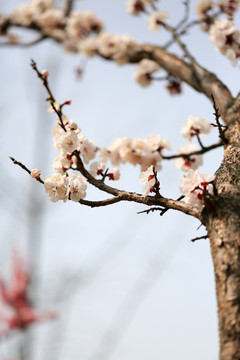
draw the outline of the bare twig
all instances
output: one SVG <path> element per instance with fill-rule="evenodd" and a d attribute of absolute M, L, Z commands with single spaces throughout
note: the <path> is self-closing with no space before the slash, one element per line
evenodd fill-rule
<path fill-rule="evenodd" d="M 36 62 L 32 59 L 31 60 L 31 65 L 33 69 L 37 74 L 40 79 L 41 79 L 43 84 L 47 91 L 48 95 L 48 96 L 47 100 L 50 102 L 51 106 L 57 115 L 59 119 L 60 123 L 60 125 L 65 132 L 66 132 L 62 117 L 63 114 L 62 113 L 61 106 L 59 110 L 56 107 L 54 103 L 56 102 L 56 101 L 50 89 L 48 84 L 47 77 L 42 75 L 40 71 L 38 70 Z"/>
<path fill-rule="evenodd" d="M 187 154 L 185 153 L 178 154 L 167 156 L 162 155 L 162 158 L 165 160 L 169 160 L 177 158 L 182 158 L 180 157 L 187 158 L 188 158 L 192 156 L 193 155 L 200 155 L 205 153 L 209 151 L 219 147 L 223 145 L 223 142 L 221 141 L 217 143 L 209 146 L 207 147 L 204 146 L 201 150 L 194 151 L 190 153 Z"/>
<path fill-rule="evenodd" d="M 225 134 L 224 134 L 227 129 L 227 127 L 222 125 L 221 124 L 219 120 L 220 117 L 219 110 L 216 105 L 215 99 L 213 95 L 211 93 L 212 102 L 213 100 L 213 105 L 215 112 L 214 111 L 215 118 L 217 125 L 219 133 L 219 136 L 221 140 L 225 145 L 226 143 L 227 145 L 228 141 L 225 136 Z M 223 127 L 225 128 L 223 131 Z"/>
<path fill-rule="evenodd" d="M 190 240 L 190 242 L 194 242 L 198 240 L 205 239 L 209 238 L 208 237 L 208 235 L 203 235 L 205 236 L 196 237 Z"/>
<path fill-rule="evenodd" d="M 161 216 L 169 210 L 169 208 L 154 207 L 143 211 L 137 212 L 137 214 L 141 214 L 144 213 L 149 214 L 150 212 L 159 211 L 160 211 L 159 215 Z M 181 195 L 183 196 L 180 196 L 180 197 L 176 199 L 176 201 L 180 201 L 186 196 Z"/>

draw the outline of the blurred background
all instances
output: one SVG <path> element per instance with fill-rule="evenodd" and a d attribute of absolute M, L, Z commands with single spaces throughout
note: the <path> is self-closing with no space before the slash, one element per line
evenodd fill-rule
<path fill-rule="evenodd" d="M 189 115 L 204 117 L 210 122 L 214 121 L 212 104 L 207 100 L 184 84 L 182 95 L 170 96 L 162 82 L 155 82 L 148 88 L 141 88 L 133 79 L 134 65 L 119 66 L 98 58 L 87 60 L 78 55 L 66 53 L 58 44 L 48 40 L 30 48 L 0 46 L 1 111 L 0 132 L 1 179 L 0 186 L 0 208 L 1 224 L 0 247 L 0 276 L 8 281 L 11 271 L 11 255 L 13 247 L 17 248 L 21 257 L 31 270 L 31 301 L 39 311 L 52 310 L 58 314 L 55 319 L 32 325 L 22 332 L 14 331 L 7 337 L 0 337 L 0 360 L 63 360 L 134 360 L 158 359 L 211 360 L 218 358 L 217 314 L 213 270 L 208 239 L 190 243 L 193 237 L 204 235 L 205 231 L 196 219 L 169 210 L 162 218 L 158 213 L 136 214 L 146 208 L 140 204 L 120 203 L 104 208 L 91 209 L 72 202 L 51 203 L 46 197 L 42 186 L 8 159 L 12 156 L 30 168 L 40 168 L 43 178 L 53 173 L 52 163 L 57 154 L 53 144 L 52 131 L 57 117 L 47 111 L 46 92 L 30 65 L 30 57 L 36 61 L 40 69 L 48 69 L 50 86 L 57 100 L 61 103 L 70 97 L 72 105 L 65 108 L 65 114 L 78 123 L 84 134 L 101 146 L 108 146 L 115 138 L 125 136 L 146 138 L 152 134 L 159 134 L 170 141 L 173 153 L 187 142 L 179 134 Z M 143 43 L 164 44 L 169 36 L 163 32 L 151 33 L 146 26 L 146 17 L 133 18 L 125 10 L 125 0 L 75 0 L 75 9 L 92 11 L 103 20 L 107 32 L 122 34 L 127 33 Z M 219 75 L 235 95 L 238 90 L 239 69 L 231 66 L 229 60 L 217 53 L 207 35 L 195 27 L 184 39 L 201 64 Z M 161 194 L 174 199 L 180 195 L 179 186 L 183 173 L 171 162 L 164 162 L 160 174 Z M 116 187 L 141 193 L 141 185 L 138 179 L 140 168 L 126 165 L 121 167 L 121 179 Z M 185 12 L 181 1 L 161 0 L 159 7 L 170 14 L 170 22 L 175 25 Z M 215 173 L 221 161 L 222 149 L 206 154 L 200 172 Z M 22 1 L 0 0 L 1 13 L 7 14 Z M 218 141 L 217 131 L 213 130 L 203 141 L 206 146 Z M 89 187 L 87 199 L 103 199 L 105 195 Z M 195 18 L 196 1 L 191 1 L 191 16 Z M 82 70 L 82 75 L 77 77 L 78 69 Z M 30 35 L 24 30 L 24 39 Z M 170 51 L 180 52 L 173 46 Z"/>

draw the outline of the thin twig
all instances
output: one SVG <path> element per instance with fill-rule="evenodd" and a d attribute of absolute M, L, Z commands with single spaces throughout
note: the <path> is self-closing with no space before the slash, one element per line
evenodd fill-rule
<path fill-rule="evenodd" d="M 19 166 L 24 170 L 30 175 L 31 175 L 31 171 L 23 164 L 20 162 L 16 160 L 12 157 L 8 157 L 10 158 L 10 161 L 11 159 L 13 163 Z M 39 177 L 40 178 L 35 178 L 37 181 L 43 184 L 44 184 L 44 181 Z"/>
<path fill-rule="evenodd" d="M 197 237 L 190 240 L 190 242 L 194 242 L 198 240 L 205 239 L 209 238 L 208 237 L 208 235 L 204 235 L 204 236 Z"/>
<path fill-rule="evenodd" d="M 189 158 L 190 157 L 193 155 L 199 155 L 203 154 L 207 152 L 223 145 L 223 142 L 221 141 L 217 143 L 209 146 L 208 147 L 204 147 L 200 150 L 194 151 L 190 153 L 183 153 L 167 156 L 162 155 L 162 158 L 165 160 L 169 160 L 177 158 L 181 158 L 181 157 L 185 158 Z"/>
<path fill-rule="evenodd" d="M 215 112 L 214 111 L 215 118 L 217 125 L 219 133 L 219 136 L 221 140 L 225 145 L 226 143 L 227 145 L 228 141 L 225 136 L 225 134 L 224 134 L 227 129 L 228 128 L 222 125 L 221 124 L 219 120 L 220 117 L 219 110 L 216 105 L 215 99 L 213 95 L 214 94 L 211 94 L 212 102 L 213 100 L 213 105 Z M 223 128 L 223 127 L 225 127 L 224 131 Z"/>
<path fill-rule="evenodd" d="M 48 84 L 47 77 L 42 75 L 40 71 L 38 70 L 36 62 L 32 59 L 31 60 L 31 65 L 33 69 L 37 74 L 38 76 L 42 81 L 43 85 L 46 89 L 48 94 L 48 96 L 47 100 L 50 102 L 51 106 L 57 115 L 59 119 L 60 123 L 60 125 L 65 132 L 66 132 L 66 129 L 64 125 L 62 117 L 63 115 L 60 107 L 59 111 L 54 104 L 56 101 L 50 89 Z"/>

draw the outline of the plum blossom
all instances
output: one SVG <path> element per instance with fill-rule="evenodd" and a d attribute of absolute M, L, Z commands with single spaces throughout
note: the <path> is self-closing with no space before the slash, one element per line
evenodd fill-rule
<path fill-rule="evenodd" d="M 195 171 L 201 164 L 202 166 L 202 155 L 190 155 L 192 156 L 180 157 L 175 159 L 175 163 L 176 167 L 186 172 L 190 169 L 194 169 Z M 180 148 L 179 147 L 177 154 L 189 154 L 197 150 L 197 146 L 191 143 L 190 143 L 185 146 Z"/>
<path fill-rule="evenodd" d="M 84 177 L 79 174 L 75 172 L 73 172 L 68 178 L 67 176 L 68 184 L 67 193 L 67 197 L 73 201 L 77 202 L 81 199 L 85 198 L 86 197 L 87 181 Z"/>
<path fill-rule="evenodd" d="M 47 10 L 38 16 L 37 21 L 40 26 L 43 27 L 45 32 L 50 34 L 56 30 L 64 25 L 65 25 L 65 23 L 63 11 L 62 11 L 58 9 L 53 9 L 53 8 Z M 56 31 L 54 32 L 57 33 Z"/>
<path fill-rule="evenodd" d="M 144 12 L 147 5 L 150 5 L 151 1 L 149 0 L 128 0 L 126 3 L 126 11 L 132 15 L 137 16 L 141 13 Z"/>
<path fill-rule="evenodd" d="M 68 131 L 64 132 L 56 139 L 57 147 L 58 148 L 62 150 L 63 152 L 72 154 L 71 153 L 75 150 L 78 149 L 80 144 L 78 136 L 76 132 L 72 131 Z"/>
<path fill-rule="evenodd" d="M 98 50 L 100 54 L 106 57 L 110 57 L 116 61 L 119 65 L 125 64 L 127 62 L 128 58 L 129 55 L 134 52 L 134 51 L 137 45 L 138 47 L 138 42 L 133 38 L 127 34 L 119 35 L 115 34 L 101 33 L 98 38 Z"/>
<path fill-rule="evenodd" d="M 119 180 L 120 178 L 120 170 L 117 168 L 113 168 L 112 172 L 108 174 L 109 180 Z"/>
<path fill-rule="evenodd" d="M 227 19 L 219 19 L 221 20 L 216 20 L 210 29 L 210 39 L 215 46 L 217 50 L 228 57 L 234 67 L 237 65 L 237 60 L 240 55 L 240 32 L 235 24 L 231 20 Z"/>
<path fill-rule="evenodd" d="M 190 169 L 185 175 L 181 182 L 180 187 L 181 192 L 185 197 L 185 201 L 190 204 L 197 207 L 201 210 L 203 207 L 204 196 L 209 195 L 207 194 L 213 195 L 213 185 L 209 183 L 214 180 L 214 176 L 210 174 L 202 174 L 197 171 Z"/>
<path fill-rule="evenodd" d="M 142 86 L 145 87 L 150 85 L 152 81 L 151 75 L 157 71 L 160 70 L 160 67 L 157 62 L 147 59 L 142 59 L 138 64 L 135 71 L 134 76 L 135 80 Z"/>
<path fill-rule="evenodd" d="M 148 192 L 153 192 L 155 188 L 156 182 L 155 176 L 154 173 L 154 169 L 152 165 L 145 171 L 142 171 L 139 176 L 139 178 L 140 182 L 144 184 L 142 190 L 143 195 L 146 196 L 150 193 Z"/>
<path fill-rule="evenodd" d="M 93 163 L 92 162 L 90 166 L 89 173 L 94 177 L 96 177 L 98 175 L 103 174 L 103 172 L 105 169 L 106 165 L 104 163 L 95 161 Z"/>
<path fill-rule="evenodd" d="M 79 145 L 80 154 L 82 155 L 84 163 L 88 164 L 90 160 L 94 159 L 96 155 L 96 146 L 94 142 L 95 141 L 89 140 L 83 136 L 81 133 L 79 137 L 80 143 L 80 147 Z"/>
<path fill-rule="evenodd" d="M 52 202 L 56 202 L 62 199 L 65 203 L 67 200 L 67 191 L 68 181 L 66 177 L 67 176 L 63 176 L 59 173 L 48 176 L 44 181 L 44 183 L 45 191 L 48 197 Z"/>
<path fill-rule="evenodd" d="M 85 12 L 79 11 L 75 11 L 70 14 L 70 16 L 67 21 L 66 27 L 66 31 L 69 38 L 73 40 L 78 40 L 86 37 L 87 36 L 91 33 L 98 33 L 103 30 L 103 25 L 100 19 L 96 18 L 93 13 L 89 11 Z"/>
<path fill-rule="evenodd" d="M 33 178 L 39 179 L 41 174 L 41 171 L 38 169 L 32 169 L 31 172 L 32 179 Z"/>
<path fill-rule="evenodd" d="M 235 11 L 237 10 L 239 2 L 239 0 L 218 0 L 217 4 L 221 11 L 228 15 L 229 17 L 233 16 Z"/>
<path fill-rule="evenodd" d="M 156 32 L 160 30 L 162 22 L 166 19 L 168 18 L 168 13 L 164 11 L 156 11 L 151 14 L 148 19 L 148 28 L 152 31 Z"/>
<path fill-rule="evenodd" d="M 182 136 L 189 140 L 191 140 L 193 136 L 195 136 L 197 133 L 200 137 L 201 136 L 208 134 L 211 131 L 212 127 L 210 123 L 209 123 L 203 118 L 191 116 L 190 115 L 187 121 L 184 125 L 181 131 Z"/>
<path fill-rule="evenodd" d="M 196 7 L 196 11 L 200 19 L 200 26 L 203 31 L 208 32 L 210 28 L 213 23 L 215 18 L 210 13 L 211 10 L 213 10 L 214 4 L 215 3 L 211 0 L 205 0 L 207 1 L 202 1 L 198 2 Z"/>

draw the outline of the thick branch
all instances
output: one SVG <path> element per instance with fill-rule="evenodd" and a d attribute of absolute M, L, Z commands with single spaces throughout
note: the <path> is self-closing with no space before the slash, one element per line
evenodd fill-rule
<path fill-rule="evenodd" d="M 187 62 L 182 59 L 178 56 L 169 52 L 165 49 L 159 46 L 144 44 L 135 46 L 130 53 L 126 52 L 127 63 L 137 63 L 145 58 L 151 59 L 155 61 L 170 75 L 177 77 L 197 91 L 203 93 L 212 101 L 211 94 L 215 97 L 216 105 L 218 108 L 224 121 L 224 116 L 228 107 L 230 107 L 234 100 L 229 90 L 220 80 L 216 75 L 208 71 L 198 64 L 194 64 L 194 68 Z M 64 41 L 65 37 L 65 29 L 59 29 L 58 33 L 63 35 L 56 37 L 50 34 L 45 34 L 43 29 L 37 23 L 32 23 L 27 27 L 37 31 L 44 36 L 45 35 L 60 43 Z M 14 24 L 7 18 L 2 23 L 2 32 L 6 32 L 10 26 L 16 26 L 25 27 L 21 24 Z M 104 56 L 100 53 L 98 55 L 108 60 L 114 60 Z"/>

